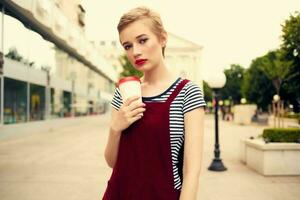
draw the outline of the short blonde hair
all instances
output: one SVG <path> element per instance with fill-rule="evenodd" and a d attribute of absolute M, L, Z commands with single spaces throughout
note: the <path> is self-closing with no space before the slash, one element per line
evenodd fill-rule
<path fill-rule="evenodd" d="M 123 15 L 120 19 L 117 27 L 119 34 L 120 34 L 122 30 L 123 30 L 130 24 L 136 21 L 143 19 L 149 19 L 151 23 L 152 24 L 151 29 L 156 36 L 160 39 L 163 33 L 167 33 L 164 28 L 163 25 L 160 15 L 152 10 L 146 7 L 137 7 L 135 8 L 130 10 L 124 14 Z M 162 49 L 162 53 L 164 57 L 165 46 Z"/>

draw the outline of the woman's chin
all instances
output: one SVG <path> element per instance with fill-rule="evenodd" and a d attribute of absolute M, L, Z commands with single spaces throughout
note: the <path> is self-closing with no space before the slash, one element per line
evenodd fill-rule
<path fill-rule="evenodd" d="M 139 71 L 142 72 L 148 71 L 146 70 L 148 69 L 144 66 L 135 66 L 134 68 Z"/>

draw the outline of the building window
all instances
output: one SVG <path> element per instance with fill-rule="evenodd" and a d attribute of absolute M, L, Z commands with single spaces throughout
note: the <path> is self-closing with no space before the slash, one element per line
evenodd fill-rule
<path fill-rule="evenodd" d="M 117 42 L 116 41 L 112 41 L 111 44 L 114 48 L 115 47 L 117 46 Z"/>
<path fill-rule="evenodd" d="M 6 78 L 5 76 L 4 81 L 4 124 L 12 124 L 16 123 L 25 122 L 27 121 L 27 83 L 22 81 L 19 81 L 14 79 Z"/>
<path fill-rule="evenodd" d="M 72 97 L 72 93 L 67 91 L 63 91 L 63 116 L 66 117 L 70 117 L 71 115 L 71 111 Z"/>
<path fill-rule="evenodd" d="M 100 45 L 103 46 L 105 46 L 106 42 L 104 41 L 100 41 Z"/>
<path fill-rule="evenodd" d="M 32 121 L 43 120 L 45 116 L 45 87 L 43 86 L 38 85 L 34 84 L 30 84 L 30 121 Z"/>

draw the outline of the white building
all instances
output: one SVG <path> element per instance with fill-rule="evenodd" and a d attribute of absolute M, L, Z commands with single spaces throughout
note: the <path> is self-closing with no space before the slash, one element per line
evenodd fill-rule
<path fill-rule="evenodd" d="M 187 78 L 197 84 L 202 88 L 203 86 L 202 68 L 201 65 L 202 53 L 203 47 L 176 35 L 168 32 L 168 39 L 167 46 L 165 52 L 165 58 L 167 65 L 167 67 L 173 70 L 180 76 L 183 78 Z"/>
<path fill-rule="evenodd" d="M 86 39 L 85 32 L 85 20 L 84 22 L 85 11 L 79 0 L 0 0 L 0 55 L 5 64 L 0 66 L 0 124 L 8 124 L 42 120 L 49 118 L 65 117 L 77 115 L 83 115 L 99 113 L 103 111 L 103 105 L 107 104 L 111 99 L 114 85 L 118 78 L 118 74 L 116 70 L 107 63 L 105 59 L 93 44 Z"/>

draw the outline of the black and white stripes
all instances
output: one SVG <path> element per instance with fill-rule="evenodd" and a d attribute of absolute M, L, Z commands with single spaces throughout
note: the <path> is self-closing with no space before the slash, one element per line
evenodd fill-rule
<path fill-rule="evenodd" d="M 173 101 L 170 106 L 169 120 L 170 124 L 170 134 L 171 150 L 173 170 L 174 182 L 174 189 L 181 189 L 182 181 L 179 174 L 179 170 L 178 165 L 180 161 L 181 163 L 183 158 L 180 153 L 180 149 L 181 149 L 184 143 L 184 114 L 192 110 L 206 105 L 204 100 L 203 95 L 200 89 L 197 85 L 190 81 L 184 87 Z M 165 92 L 157 96 L 144 98 L 143 99 L 144 102 L 165 102 L 170 95 L 174 90 L 175 90 L 176 86 L 184 79 L 178 78 Z M 114 96 L 112 100 L 111 104 L 114 108 L 118 110 L 122 104 L 122 98 L 120 92 L 118 88 L 116 88 Z"/>

